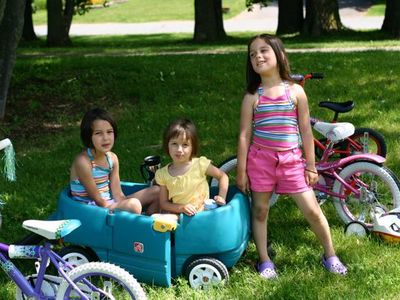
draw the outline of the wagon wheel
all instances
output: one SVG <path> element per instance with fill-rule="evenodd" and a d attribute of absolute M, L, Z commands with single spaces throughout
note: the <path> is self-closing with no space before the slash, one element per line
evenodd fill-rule
<path fill-rule="evenodd" d="M 220 261 L 214 258 L 207 257 L 203 258 L 197 259 L 191 262 L 186 269 L 186 276 L 189 282 L 191 287 L 195 289 L 201 289 L 206 290 L 213 286 L 220 284 L 227 284 L 229 278 L 229 274 L 227 269 L 225 265 Z"/>
<path fill-rule="evenodd" d="M 70 264 L 76 267 L 89 262 L 98 260 L 95 254 L 89 249 L 77 246 L 68 246 L 61 249 L 58 254 L 61 257 Z"/>

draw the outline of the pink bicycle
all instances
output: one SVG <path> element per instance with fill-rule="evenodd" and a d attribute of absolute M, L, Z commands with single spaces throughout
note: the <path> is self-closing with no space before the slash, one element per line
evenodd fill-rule
<path fill-rule="evenodd" d="M 337 159 L 332 159 L 335 152 L 334 146 L 354 134 L 354 126 L 350 123 L 336 123 L 316 122 L 312 127 L 327 139 L 327 146 L 324 150 L 321 158 L 316 165 L 319 176 L 319 180 L 314 189 L 317 199 L 321 205 L 327 201 L 325 200 L 331 199 L 340 218 L 346 224 L 355 221 L 362 223 L 370 229 L 373 225 L 373 220 L 374 214 L 378 210 L 385 212 L 389 211 L 400 206 L 400 182 L 394 173 L 383 165 L 385 158 L 376 154 L 364 153 L 360 153 Z M 229 175 L 231 181 L 235 182 L 237 161 L 236 155 L 222 162 L 219 167 Z M 274 205 L 278 199 L 279 195 L 273 194 L 270 200 L 270 206 Z M 210 183 L 211 186 L 217 186 L 218 182 L 213 179 Z"/>

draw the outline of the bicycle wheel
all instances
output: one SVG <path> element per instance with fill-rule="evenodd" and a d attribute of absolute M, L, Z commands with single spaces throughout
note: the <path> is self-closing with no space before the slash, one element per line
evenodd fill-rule
<path fill-rule="evenodd" d="M 236 156 L 232 156 L 223 162 L 217 167 L 227 174 L 229 178 L 229 182 L 232 183 L 236 184 L 236 176 L 237 158 Z M 273 193 L 270 199 L 269 204 L 270 207 L 274 205 L 277 201 L 279 196 L 278 194 Z M 214 178 L 212 178 L 210 183 L 210 187 L 218 187 L 218 182 L 219 181 Z"/>
<path fill-rule="evenodd" d="M 63 278 L 61 277 L 46 274 L 43 279 L 40 290 L 42 294 L 44 297 L 48 297 L 50 299 L 54 299 L 56 295 L 59 286 Z M 29 298 L 27 295 L 22 292 L 20 288 L 16 287 L 16 300 L 24 300 Z M 37 274 L 33 274 L 31 275 L 26 277 L 26 278 L 30 284 L 31 283 L 32 287 L 35 287 L 37 280 L 38 275 Z"/>
<path fill-rule="evenodd" d="M 335 207 L 339 216 L 346 224 L 353 221 L 358 221 L 363 223 L 368 227 L 372 227 L 375 208 L 382 210 L 389 211 L 400 206 L 400 196 L 399 181 L 395 175 L 387 168 L 368 162 L 362 161 L 353 163 L 347 166 L 340 172 L 339 176 L 351 187 L 357 191 L 355 192 L 347 187 L 338 180 L 335 180 L 333 187 L 333 192 L 342 195 L 344 199 L 333 197 Z"/>
<path fill-rule="evenodd" d="M 386 143 L 382 134 L 373 129 L 369 128 L 356 128 L 354 134 L 350 137 L 339 144 L 339 149 L 346 152 L 341 154 L 341 157 L 345 157 L 351 155 L 359 153 L 366 153 L 377 154 L 381 156 L 386 157 L 387 152 L 387 148 Z"/>
<path fill-rule="evenodd" d="M 89 262 L 91 263 L 84 264 L 73 269 L 68 274 L 69 278 L 75 283 L 83 294 L 90 299 L 116 299 L 120 300 L 129 299 L 147 299 L 143 289 L 133 276 L 123 269 L 113 264 L 101 262 Z M 57 294 L 57 300 L 72 299 L 80 299 L 82 298 L 64 278 L 59 288 Z"/>

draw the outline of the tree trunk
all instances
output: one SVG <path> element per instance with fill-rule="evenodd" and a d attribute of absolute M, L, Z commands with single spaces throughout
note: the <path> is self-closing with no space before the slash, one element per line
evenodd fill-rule
<path fill-rule="evenodd" d="M 62 0 L 47 0 L 48 29 L 47 41 L 47 45 L 51 47 L 64 46 L 71 46 L 71 41 L 69 35 L 70 28 L 74 11 L 74 0 L 65 0 L 65 7 Z"/>
<path fill-rule="evenodd" d="M 336 0 L 306 0 L 306 16 L 303 29 L 303 33 L 307 35 L 315 36 L 319 36 L 326 32 L 342 30 L 343 26 L 340 19 L 338 1 Z"/>
<path fill-rule="evenodd" d="M 32 0 L 26 0 L 25 4 L 24 21 L 22 37 L 23 40 L 28 41 L 32 41 L 37 39 L 37 37 L 34 30 L 32 14 L 33 13 L 32 8 Z"/>
<path fill-rule="evenodd" d="M 1 24 L 3 17 L 6 4 L 7 0 L 0 0 L 0 24 Z"/>
<path fill-rule="evenodd" d="M 303 22 L 304 18 L 303 13 L 303 0 L 278 0 L 278 23 L 277 34 L 283 34 L 301 32 L 303 27 Z"/>
<path fill-rule="evenodd" d="M 195 0 L 195 20 L 194 41 L 201 42 L 210 41 L 214 41 L 222 39 L 226 37 L 226 34 L 223 26 L 222 7 L 222 0 Z"/>
<path fill-rule="evenodd" d="M 392 35 L 396 38 L 400 38 L 400 2 L 397 0 L 386 0 L 385 16 L 383 24 L 381 30 L 388 33 Z"/>
<path fill-rule="evenodd" d="M 0 119 L 4 118 L 5 113 L 8 90 L 13 68 L 15 63 L 17 46 L 21 37 L 24 19 L 25 0 L 1 0 L 0 5 L 0 31 Z"/>

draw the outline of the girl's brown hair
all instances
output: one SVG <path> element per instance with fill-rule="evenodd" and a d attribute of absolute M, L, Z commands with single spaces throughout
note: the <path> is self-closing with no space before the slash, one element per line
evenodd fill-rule
<path fill-rule="evenodd" d="M 247 88 L 247 92 L 254 94 L 261 83 L 261 78 L 259 74 L 255 72 L 252 66 L 250 56 L 250 48 L 252 43 L 257 39 L 261 39 L 265 41 L 269 45 L 270 45 L 274 52 L 277 60 L 277 64 L 279 73 L 282 80 L 293 82 L 290 76 L 290 69 L 288 60 L 287 55 L 282 42 L 279 38 L 273 35 L 265 34 L 261 34 L 255 36 L 251 38 L 248 44 L 246 74 Z"/>

